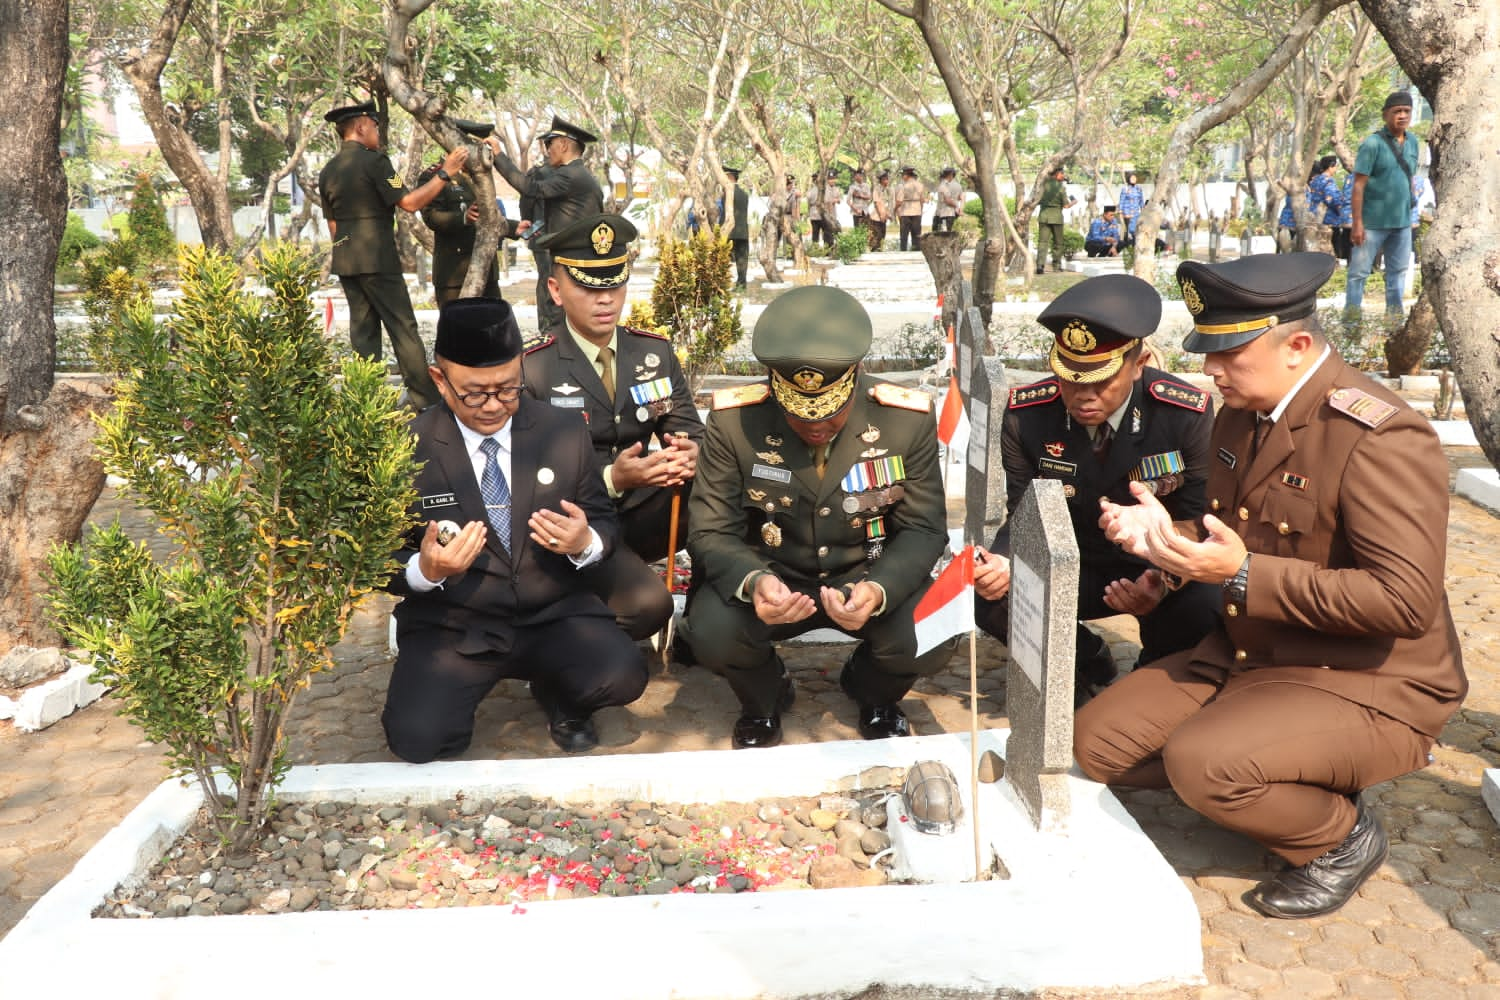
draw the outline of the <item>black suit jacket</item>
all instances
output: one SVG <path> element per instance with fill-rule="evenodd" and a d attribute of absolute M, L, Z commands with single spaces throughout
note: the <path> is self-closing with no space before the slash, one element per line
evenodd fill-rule
<path fill-rule="evenodd" d="M 526 521 L 529 515 L 542 507 L 561 512 L 560 500 L 567 499 L 582 507 L 609 555 L 617 541 L 616 515 L 598 475 L 589 438 L 578 420 L 523 395 L 512 421 L 512 540 L 508 554 L 493 533 L 467 572 L 426 593 L 413 593 L 406 584 L 404 566 L 418 549 L 427 521 L 446 519 L 463 524 L 473 520 L 486 521 L 485 504 L 456 419 L 446 405 L 431 406 L 411 422 L 417 437 L 416 458 L 424 464 L 416 479 L 418 498 L 411 511 L 420 521 L 397 556 L 402 566 L 389 588 L 405 598 L 394 612 L 400 631 L 433 625 L 466 632 L 463 652 L 507 647 L 510 629 L 581 615 L 613 617 L 606 604 L 585 586 L 584 576 L 565 554 L 551 552 L 532 543 Z"/>
<path fill-rule="evenodd" d="M 579 219 L 602 212 L 603 192 L 599 182 L 580 158 L 556 168 L 544 165 L 522 172 L 507 155 L 502 154 L 495 159 L 496 168 L 521 197 L 521 218 L 545 223 L 545 232 L 558 232 Z"/>
<path fill-rule="evenodd" d="M 565 325 L 559 325 L 529 348 L 522 358 L 526 393 L 554 407 L 582 415 L 592 440 L 602 489 L 602 472 L 621 451 L 638 442 L 646 446 L 652 436 L 683 433 L 701 443 L 705 428 L 699 417 L 683 371 L 669 341 L 654 334 L 626 327 L 617 327 L 615 367 L 616 396 L 612 405 L 593 364 L 588 360 Z M 650 406 L 636 405 L 631 396 L 630 387 L 668 377 L 672 384 L 670 410 L 654 416 Z M 651 487 L 629 491 L 620 501 L 621 510 L 634 509 L 658 491 Z"/>
<path fill-rule="evenodd" d="M 1030 482 L 1037 477 L 1062 480 L 1082 563 L 1096 566 L 1116 564 L 1118 576 L 1137 576 L 1148 564 L 1125 554 L 1108 540 L 1099 527 L 1099 498 L 1106 496 L 1117 503 L 1135 504 L 1128 487 L 1132 477 L 1155 482 L 1159 498 L 1175 520 L 1195 519 L 1204 512 L 1214 411 L 1209 394 L 1167 373 L 1148 367 L 1135 385 L 1123 419 L 1106 459 L 1102 463 L 1093 455 L 1088 431 L 1069 417 L 1055 377 L 1017 387 L 1010 394 L 1002 428 L 1002 451 L 1007 483 L 1007 510 L 1012 516 Z M 1175 453 L 1180 457 L 1184 470 L 1175 480 L 1140 467 L 1144 459 Z M 995 538 L 991 551 L 1010 556 L 1009 519 Z"/>

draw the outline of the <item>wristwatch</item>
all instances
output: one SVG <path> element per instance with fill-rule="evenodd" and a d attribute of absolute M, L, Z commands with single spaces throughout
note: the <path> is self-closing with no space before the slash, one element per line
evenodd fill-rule
<path fill-rule="evenodd" d="M 440 167 L 434 175 L 442 180 L 442 181 L 447 182 L 451 180 L 451 176 L 445 169 Z"/>
<path fill-rule="evenodd" d="M 1232 603 L 1243 604 L 1247 598 L 1248 575 L 1251 557 L 1248 552 L 1235 575 L 1224 580 L 1222 585 L 1226 599 Z"/>

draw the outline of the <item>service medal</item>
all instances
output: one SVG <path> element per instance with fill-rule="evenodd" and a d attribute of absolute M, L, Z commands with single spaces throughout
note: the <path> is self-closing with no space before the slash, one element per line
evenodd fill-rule
<path fill-rule="evenodd" d="M 768 546 L 774 548 L 779 547 L 782 543 L 782 533 L 780 527 L 770 520 L 761 526 L 761 536 L 764 543 Z"/>
<path fill-rule="evenodd" d="M 852 514 L 856 513 L 860 510 L 861 504 L 857 496 L 853 495 L 847 495 L 842 502 L 842 509 L 845 513 Z"/>
<path fill-rule="evenodd" d="M 873 425 L 867 423 L 867 427 L 859 436 L 866 444 L 873 444 L 880 439 L 881 433 L 879 429 Z"/>

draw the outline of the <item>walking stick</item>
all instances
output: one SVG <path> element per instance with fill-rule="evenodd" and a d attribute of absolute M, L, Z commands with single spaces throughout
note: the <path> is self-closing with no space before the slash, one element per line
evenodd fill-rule
<path fill-rule="evenodd" d="M 670 669 L 671 647 L 675 629 L 675 598 L 673 594 L 675 579 L 675 558 L 681 503 L 681 486 L 674 487 L 669 522 L 669 544 L 664 577 L 668 592 L 674 606 L 673 614 L 669 618 L 663 631 L 660 650 L 664 672 Z"/>

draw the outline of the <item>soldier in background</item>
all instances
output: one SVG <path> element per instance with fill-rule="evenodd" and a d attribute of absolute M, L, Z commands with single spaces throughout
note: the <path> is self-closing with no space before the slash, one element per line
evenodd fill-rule
<path fill-rule="evenodd" d="M 547 163 L 523 173 L 503 150 L 497 137 L 491 136 L 485 140 L 494 155 L 496 168 L 521 197 L 521 221 L 517 231 L 523 239 L 532 240 L 547 229 L 560 230 L 586 216 L 600 213 L 603 209 L 603 193 L 600 184 L 582 160 L 587 144 L 598 141 L 595 135 L 554 115 L 551 127 L 540 139 Z M 562 319 L 561 309 L 552 300 L 547 285 L 551 272 L 551 262 L 546 252 L 532 245 L 538 272 L 536 295 L 539 332 L 557 326 Z"/>
<path fill-rule="evenodd" d="M 395 209 L 416 212 L 427 206 L 462 169 L 468 158 L 468 148 L 459 147 L 447 153 L 440 167 L 418 188 L 409 191 L 387 156 L 379 151 L 380 125 L 373 102 L 331 109 L 323 118 L 337 127 L 341 148 L 319 173 L 319 190 L 323 213 L 333 242 L 331 271 L 338 276 L 348 304 L 351 347 L 359 356 L 379 362 L 383 355 L 382 324 L 388 334 L 405 385 L 405 405 L 418 411 L 438 401 L 439 395 L 428 373 L 426 352 L 421 340 L 395 243 L 394 228 Z"/>
<path fill-rule="evenodd" d="M 439 193 L 422 211 L 423 221 L 433 233 L 432 280 L 435 301 L 439 307 L 459 296 L 468 273 L 475 239 L 479 211 L 473 186 L 466 175 L 460 174 L 450 178 Z M 488 263 L 485 283 L 478 295 L 490 298 L 500 298 L 497 261 L 493 257 Z M 451 118 L 452 123 L 474 138 L 483 139 L 493 133 L 494 125 Z M 442 168 L 439 162 L 419 174 L 419 184 L 425 184 Z M 509 231 L 508 221 L 501 224 Z"/>

